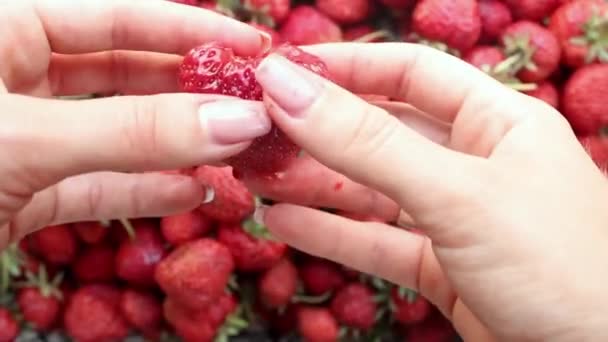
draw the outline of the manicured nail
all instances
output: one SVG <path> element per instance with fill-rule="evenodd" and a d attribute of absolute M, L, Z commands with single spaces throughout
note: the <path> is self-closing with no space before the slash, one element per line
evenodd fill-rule
<path fill-rule="evenodd" d="M 208 130 L 214 142 L 221 144 L 234 144 L 248 141 L 260 136 L 267 134 L 270 130 L 272 124 L 270 119 L 266 114 L 263 104 L 251 101 L 231 100 L 221 101 L 209 102 L 202 105 L 199 110 L 199 116 L 204 129 Z"/>
<path fill-rule="evenodd" d="M 321 86 L 315 78 L 286 59 L 277 55 L 271 55 L 263 60 L 256 70 L 256 78 L 268 95 L 285 111 L 291 116 L 296 117 L 300 117 L 319 95 Z"/>
<path fill-rule="evenodd" d="M 261 38 L 261 44 L 262 48 L 261 49 L 264 54 L 268 52 L 272 46 L 273 42 L 272 43 L 272 38 L 268 33 L 261 30 L 258 30 L 259 33 Z"/>
<path fill-rule="evenodd" d="M 254 221 L 259 224 L 264 226 L 265 225 L 264 220 L 266 211 L 268 208 L 268 206 L 266 205 L 260 204 L 262 205 L 257 206 L 253 216 Z"/>

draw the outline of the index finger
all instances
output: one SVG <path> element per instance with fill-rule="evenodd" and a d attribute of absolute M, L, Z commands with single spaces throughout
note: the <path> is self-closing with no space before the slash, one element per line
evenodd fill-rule
<path fill-rule="evenodd" d="M 452 123 L 467 100 L 473 100 L 477 103 L 484 103 L 508 96 L 512 96 L 512 91 L 473 66 L 455 57 L 432 48 L 417 44 L 405 43 L 376 43 L 372 44 L 358 43 L 332 43 L 305 47 L 308 51 L 318 56 L 326 62 L 331 72 L 333 81 L 353 92 L 383 95 L 409 103 L 420 110 L 446 122 Z"/>
<path fill-rule="evenodd" d="M 234 49 L 237 54 L 255 55 L 271 44 L 268 38 L 249 25 L 211 11 L 196 7 L 183 5 L 163 0 L 118 0 L 96 1 L 60 0 L 38 0 L 35 5 L 53 52 L 68 54 L 94 52 L 110 50 L 136 50 L 178 54 L 183 54 L 195 46 L 208 41 L 216 41 Z"/>

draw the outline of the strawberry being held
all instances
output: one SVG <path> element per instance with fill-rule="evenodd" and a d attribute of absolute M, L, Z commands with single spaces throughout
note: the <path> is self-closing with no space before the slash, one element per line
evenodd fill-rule
<path fill-rule="evenodd" d="M 217 43 L 208 43 L 192 49 L 184 58 L 180 67 L 179 76 L 179 83 L 183 91 L 194 93 L 212 93 L 233 96 L 248 100 L 260 101 L 263 97 L 262 89 L 255 79 L 255 69 L 264 56 L 254 58 L 236 56 L 232 50 L 221 46 Z M 266 136 L 256 138 L 246 150 L 233 157 L 229 158 L 226 162 L 232 166 L 236 174 L 268 176 L 283 170 L 296 158 L 300 149 L 274 124 L 271 130 Z M 318 58 L 294 46 L 284 44 L 271 51 L 281 55 L 299 65 L 327 78 L 329 74 L 326 65 Z"/>
<path fill-rule="evenodd" d="M 338 42 L 342 41 L 342 31 L 339 25 L 314 7 L 306 5 L 301 5 L 294 8 L 279 30 L 281 35 L 285 41 L 295 45 L 305 45 L 325 43 Z"/>
<path fill-rule="evenodd" d="M 458 50 L 462 52 L 466 52 L 476 44 L 480 37 L 481 33 L 481 20 L 477 0 L 421 0 L 417 4 L 412 15 L 412 21 L 413 29 L 424 38 L 434 41 L 439 41 L 446 44 L 451 48 Z"/>
<path fill-rule="evenodd" d="M 247 272 L 257 272 L 266 270 L 270 268 L 280 261 L 287 251 L 287 244 L 278 241 L 272 240 L 264 226 L 259 225 L 251 220 L 244 223 L 222 223 L 219 228 L 217 239 L 229 249 L 234 259 L 235 265 L 237 270 Z"/>
<path fill-rule="evenodd" d="M 508 26 L 503 33 L 502 37 L 502 41 L 505 47 L 505 51 L 508 57 L 516 58 L 513 68 L 517 73 L 518 78 L 525 82 L 535 82 L 542 81 L 548 78 L 559 66 L 561 54 L 561 49 L 557 40 L 554 34 L 546 28 L 541 25 L 531 21 L 518 21 Z"/>
<path fill-rule="evenodd" d="M 608 25 L 608 3 L 602 0 L 575 0 L 564 3 L 556 10 L 551 17 L 549 29 L 555 34 L 560 43 L 563 53 L 563 59 L 564 63 L 572 67 L 580 67 L 586 64 L 596 62 L 608 62 L 608 32 L 606 28 Z"/>
<path fill-rule="evenodd" d="M 329 309 L 321 307 L 303 306 L 298 308 L 297 316 L 298 328 L 299 333 L 307 342 L 328 342 L 337 341 L 339 338 L 339 328 L 338 323 Z"/>
<path fill-rule="evenodd" d="M 365 331 L 367 331 L 373 327 L 376 321 L 377 305 L 374 300 L 374 294 L 372 290 L 364 284 L 353 282 L 340 289 L 335 295 L 331 303 L 331 308 L 332 312 L 339 322 L 347 326 Z"/>
<path fill-rule="evenodd" d="M 263 273 L 259 280 L 258 292 L 262 302 L 268 307 L 278 309 L 286 307 L 291 301 L 297 290 L 298 279 L 298 275 L 296 267 L 288 258 L 283 259 L 271 268 Z"/>
<path fill-rule="evenodd" d="M 255 199 L 253 195 L 242 182 L 236 179 L 233 175 L 233 169 L 230 167 L 215 167 L 203 165 L 197 168 L 193 174 L 196 180 L 204 186 L 209 194 L 209 199 L 199 206 L 198 210 L 207 217 L 222 222 L 240 222 L 254 212 L 255 206 Z"/>
<path fill-rule="evenodd" d="M 570 78 L 564 87 L 562 97 L 562 110 L 564 115 L 568 120 L 576 132 L 581 135 L 593 135 L 602 134 L 608 130 L 608 108 L 605 103 L 606 95 L 608 92 L 608 64 L 592 64 L 578 69 Z"/>
<path fill-rule="evenodd" d="M 211 304 L 219 298 L 224 292 L 234 267 L 234 261 L 228 248 L 215 240 L 206 238 L 202 238 L 182 245 L 173 250 L 156 268 L 156 280 L 165 293 L 181 305 L 195 310 L 203 308 Z"/>
<path fill-rule="evenodd" d="M 110 341 L 117 341 L 126 338 L 129 332 L 129 326 L 121 312 L 119 307 L 120 303 L 121 293 L 119 289 L 109 285 L 95 285 L 86 285 L 80 288 L 72 295 L 64 312 L 64 323 L 67 334 L 75 340 L 83 342 Z"/>

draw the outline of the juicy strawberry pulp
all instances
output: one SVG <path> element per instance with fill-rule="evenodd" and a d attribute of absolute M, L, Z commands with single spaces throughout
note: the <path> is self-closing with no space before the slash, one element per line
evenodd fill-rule
<path fill-rule="evenodd" d="M 264 56 L 256 58 L 236 56 L 232 50 L 215 43 L 210 43 L 192 49 L 184 58 L 180 67 L 179 82 L 182 89 L 187 92 L 219 94 L 238 97 L 242 99 L 260 101 L 263 97 L 263 91 L 255 78 L 255 70 Z M 265 136 L 255 139 L 248 149 L 227 161 L 238 175 L 270 175 L 283 170 L 288 166 L 289 162 L 297 157 L 299 149 L 286 135 L 274 125 L 271 132 Z M 284 44 L 280 46 L 273 51 L 306 68 L 324 77 L 328 77 L 327 67 L 320 59 L 293 46 Z"/>

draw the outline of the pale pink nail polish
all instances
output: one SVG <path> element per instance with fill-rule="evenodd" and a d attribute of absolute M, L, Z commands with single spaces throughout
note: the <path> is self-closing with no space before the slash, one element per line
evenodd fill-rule
<path fill-rule="evenodd" d="M 301 70 L 297 66 L 281 56 L 275 55 L 271 55 L 265 59 L 258 67 L 256 73 L 256 77 L 266 93 L 290 116 L 297 117 L 304 115 L 305 111 L 315 100 L 320 92 L 321 84 L 312 76 L 307 74 L 307 71 Z"/>
<path fill-rule="evenodd" d="M 263 105 L 260 103 L 250 101 L 230 100 L 205 103 L 199 108 L 199 116 L 203 129 L 207 131 L 215 143 L 226 145 L 239 143 L 248 141 L 266 134 L 270 131 L 272 124 L 270 119 L 266 114 Z"/>

